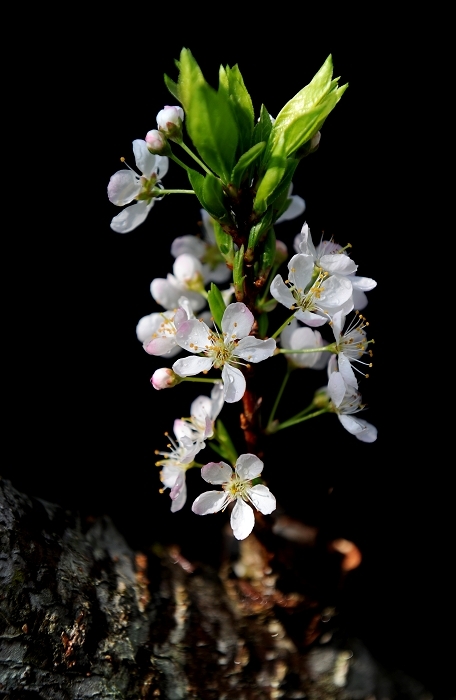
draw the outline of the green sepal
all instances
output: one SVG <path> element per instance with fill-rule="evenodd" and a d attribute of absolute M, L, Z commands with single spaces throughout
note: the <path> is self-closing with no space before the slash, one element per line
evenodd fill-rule
<path fill-rule="evenodd" d="M 213 171 L 227 183 L 235 162 L 238 139 L 237 125 L 231 110 L 230 102 L 224 91 L 218 92 L 208 85 L 197 63 L 188 49 L 183 49 L 181 53 L 178 86 L 179 95 L 185 110 L 187 131 L 200 156 Z"/>
<path fill-rule="evenodd" d="M 226 307 L 223 297 L 218 287 L 213 283 L 211 283 L 211 287 L 207 294 L 207 298 L 210 310 L 215 323 L 221 331 L 221 323 L 223 315 L 225 311 Z"/>
<path fill-rule="evenodd" d="M 225 232 L 217 221 L 214 221 L 213 225 L 216 242 L 219 249 L 226 262 L 232 267 L 234 263 L 234 257 L 235 253 L 234 246 L 234 242 L 231 236 Z"/>
<path fill-rule="evenodd" d="M 247 90 L 241 73 L 237 64 L 231 68 L 220 66 L 219 78 L 220 82 L 219 87 L 219 92 L 224 92 L 228 98 L 232 108 L 233 115 L 237 124 L 239 139 L 239 152 L 243 153 L 248 150 L 251 145 L 254 122 L 254 111 L 250 95 Z"/>
<path fill-rule="evenodd" d="M 332 79 L 333 66 L 331 54 L 310 83 L 295 95 L 280 111 L 272 128 L 265 158 L 273 157 L 281 138 L 285 135 L 285 152 L 287 157 L 292 155 L 314 136 L 342 96 L 348 85 L 338 87 L 338 78 Z"/>
<path fill-rule="evenodd" d="M 258 327 L 258 331 L 260 338 L 264 338 L 266 336 L 269 324 L 269 318 L 267 314 L 268 313 L 261 313 L 257 318 Z"/>
<path fill-rule="evenodd" d="M 217 450 L 211 441 L 210 446 L 219 454 L 227 460 L 233 467 L 238 458 L 238 454 L 230 436 L 224 425 L 220 419 L 217 419 L 216 424 L 215 438 L 219 441 L 218 449 Z"/>
<path fill-rule="evenodd" d="M 244 272 L 244 245 L 242 245 L 240 249 L 236 252 L 234 257 L 233 276 L 233 283 L 235 288 L 235 292 L 237 301 L 241 301 L 244 295 L 243 286 L 243 282 L 245 277 Z"/>
<path fill-rule="evenodd" d="M 181 102 L 180 96 L 179 93 L 179 88 L 177 83 L 171 79 L 168 75 L 164 74 L 164 81 L 167 88 L 172 95 L 180 102 Z"/>
<path fill-rule="evenodd" d="M 231 183 L 237 188 L 240 186 L 244 175 L 250 166 L 260 155 L 266 147 L 266 141 L 261 141 L 253 146 L 240 157 L 231 174 L 230 184 Z"/>

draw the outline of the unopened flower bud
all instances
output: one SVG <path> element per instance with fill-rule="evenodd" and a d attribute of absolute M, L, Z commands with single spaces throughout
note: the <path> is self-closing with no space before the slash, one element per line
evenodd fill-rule
<path fill-rule="evenodd" d="M 182 134 L 182 123 L 184 119 L 184 113 L 181 107 L 175 106 L 170 106 L 166 105 L 157 115 L 157 122 L 158 128 L 166 134 L 170 138 L 181 138 Z"/>
<path fill-rule="evenodd" d="M 154 388 L 158 390 L 164 389 L 171 388 L 175 386 L 184 380 L 176 374 L 172 369 L 168 368 L 161 368 L 156 370 L 150 380 Z"/>
<path fill-rule="evenodd" d="M 146 134 L 145 140 L 149 151 L 154 154 L 164 154 L 169 151 L 169 147 L 165 135 L 159 131 L 154 129 L 150 131 Z"/>

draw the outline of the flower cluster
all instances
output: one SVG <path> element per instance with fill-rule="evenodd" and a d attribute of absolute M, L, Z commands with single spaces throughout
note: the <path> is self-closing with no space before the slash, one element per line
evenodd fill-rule
<path fill-rule="evenodd" d="M 276 240 L 274 226 L 302 215 L 306 207 L 304 199 L 292 193 L 291 177 L 300 162 L 319 147 L 322 125 L 347 89 L 332 78 L 332 59 L 328 58 L 309 86 L 302 88 L 273 119 L 263 106 L 256 122 L 253 106 L 238 67 L 221 67 L 219 91 L 211 89 L 191 53 L 183 48 L 178 64 L 179 76 L 176 83 L 167 77 L 167 84 L 183 106 L 167 105 L 156 116 L 157 127 L 132 143 L 138 173 L 128 166 L 112 175 L 107 189 L 110 202 L 125 209 L 111 221 L 111 227 L 122 234 L 133 230 L 145 221 L 156 200 L 176 194 L 191 194 L 198 198 L 201 214 L 200 235 L 181 235 L 169 243 L 174 261 L 172 271 L 151 281 L 150 290 L 153 301 L 161 308 L 138 320 L 136 335 L 149 355 L 172 360 L 172 366 L 156 368 L 150 381 L 156 390 L 168 389 L 184 382 L 205 382 L 213 385 L 210 396 L 200 395 L 191 404 L 189 416 L 176 418 L 166 451 L 157 451 L 163 490 L 170 489 L 171 512 L 181 511 L 187 499 L 187 471 L 199 467 L 204 481 L 222 488 L 201 493 L 193 502 L 192 511 L 201 516 L 229 509 L 233 536 L 241 541 L 252 533 L 256 510 L 268 517 L 276 508 L 276 500 L 262 480 L 263 463 L 254 452 L 258 431 L 266 435 L 326 414 L 336 414 L 343 428 L 366 444 L 377 440 L 377 428 L 357 416 L 364 408 L 358 383 L 373 363 L 365 316 L 359 313 L 367 306 L 367 293 L 377 285 L 373 279 L 358 275 L 358 267 L 345 247 L 329 239 L 314 245 L 307 222 L 293 240 L 294 253 L 289 260 L 286 244 Z M 290 374 L 302 381 L 307 369 L 327 371 L 327 384 L 296 415 L 280 421 L 275 417 Z M 269 361 L 273 373 L 285 367 L 285 375 L 267 421 L 260 417 L 264 397 L 254 395 L 251 365 Z M 234 404 L 244 400 L 240 422 L 248 448 L 241 456 L 220 416 L 225 403 Z M 160 182 L 168 171 L 169 159 L 186 170 L 192 190 L 166 190 Z M 194 458 L 208 447 L 223 459 L 198 464 Z M 173 149 L 181 148 L 194 162 L 192 169 L 180 160 Z M 272 311 L 284 317 L 274 333 L 268 315 Z M 288 274 L 280 274 L 281 267 L 287 262 Z M 193 147 L 186 145 L 186 131 Z M 277 359 L 283 353 L 288 361 Z M 356 310 L 351 321 L 347 315 Z"/>

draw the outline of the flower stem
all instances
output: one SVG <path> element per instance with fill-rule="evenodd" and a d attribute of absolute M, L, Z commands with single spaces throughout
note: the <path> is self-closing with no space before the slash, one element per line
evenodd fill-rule
<path fill-rule="evenodd" d="M 325 408 L 318 410 L 313 413 L 303 416 L 299 417 L 300 414 L 276 426 L 274 432 L 276 432 L 282 429 L 287 428 L 299 423 L 318 416 L 323 414 L 329 412 L 329 408 Z"/>
<path fill-rule="evenodd" d="M 209 383 L 218 384 L 222 382 L 218 379 L 204 378 L 194 377 L 181 377 L 182 381 L 186 381 L 204 383 Z"/>
<path fill-rule="evenodd" d="M 288 318 L 271 337 L 271 338 L 275 339 L 293 319 L 295 315 L 293 312 L 293 315 Z"/>
<path fill-rule="evenodd" d="M 336 352 L 334 343 L 333 343 L 326 346 L 311 348 L 295 349 L 297 350 L 291 349 L 277 349 L 277 353 L 294 354 L 304 353 L 321 352 L 325 351 L 332 352 Z"/>
<path fill-rule="evenodd" d="M 280 401 L 284 390 L 287 383 L 292 370 L 291 366 L 287 366 L 287 370 L 278 393 L 277 394 L 273 407 L 270 414 L 267 426 L 267 431 L 268 429 L 274 419 L 275 413 Z"/>
<path fill-rule="evenodd" d="M 189 156 L 193 158 L 207 173 L 212 174 L 213 174 L 211 170 L 193 153 L 183 141 L 182 140 L 179 144 Z"/>
<path fill-rule="evenodd" d="M 169 190 L 160 188 L 157 192 L 157 195 L 161 196 L 171 194 L 195 194 L 194 190 L 176 189 Z"/>

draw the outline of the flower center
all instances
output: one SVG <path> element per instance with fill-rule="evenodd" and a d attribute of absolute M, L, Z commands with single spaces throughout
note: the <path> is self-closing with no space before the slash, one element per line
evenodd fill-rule
<path fill-rule="evenodd" d="M 224 484 L 223 485 L 223 489 L 228 493 L 232 500 L 234 500 L 239 497 L 246 501 L 248 500 L 247 490 L 251 487 L 251 481 L 240 478 L 237 474 L 233 474 L 230 481 Z"/>
<path fill-rule="evenodd" d="M 209 340 L 211 341 L 211 345 L 206 346 L 205 350 L 205 354 L 209 357 L 213 359 L 213 366 L 217 369 L 221 368 L 233 358 L 234 352 L 237 342 L 236 340 L 225 342 L 224 338 L 216 333 L 211 333 Z"/>

